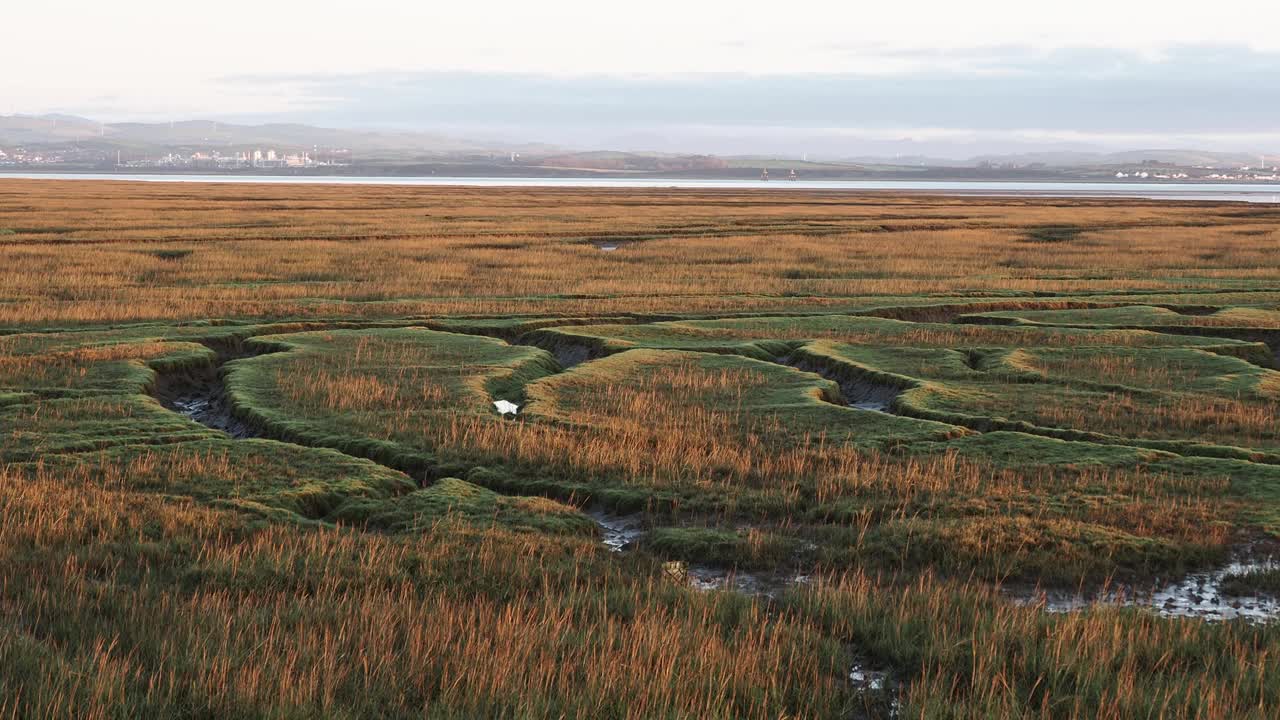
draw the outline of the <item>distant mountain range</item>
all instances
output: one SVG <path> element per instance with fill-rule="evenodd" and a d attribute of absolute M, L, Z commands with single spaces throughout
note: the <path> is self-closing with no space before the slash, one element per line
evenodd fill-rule
<path fill-rule="evenodd" d="M 1264 160 L 1264 155 L 1233 152 L 1215 152 L 1181 149 L 1150 149 L 1107 153 L 1101 152 L 1059 152 L 1025 153 L 1006 155 L 985 155 L 972 158 L 970 162 L 1010 163 L 1024 165 L 1039 163 L 1047 166 L 1062 167 L 1133 165 L 1149 162 L 1165 165 L 1215 167 L 1240 165 L 1259 166 Z M 1266 158 L 1266 165 L 1275 165 L 1280 159 L 1280 153 Z"/>
<path fill-rule="evenodd" d="M 326 128 L 297 123 L 239 124 L 208 120 L 194 120 L 163 123 L 103 123 L 70 114 L 0 116 L 0 147 L 74 145 L 142 153 L 267 148 L 295 151 L 347 149 L 365 161 L 409 162 L 480 155 L 499 156 L 516 153 L 557 168 L 602 171 L 722 170 L 731 167 L 769 167 L 770 162 L 784 161 L 794 168 L 819 163 L 822 167 L 947 168 L 1101 168 L 1149 163 L 1186 167 L 1236 167 L 1280 164 L 1280 152 L 1273 156 L 1235 152 L 1217 152 L 1181 149 L 1157 149 L 1116 152 L 1066 150 L 978 155 L 964 160 L 927 156 L 874 156 L 810 158 L 807 162 L 795 157 L 748 154 L 720 156 L 664 152 L 575 151 L 547 144 L 480 141 L 431 132 Z"/>
<path fill-rule="evenodd" d="M 86 118 L 66 115 L 0 116 L 0 145 L 29 145 L 74 142 L 94 142 L 130 148 L 155 148 L 160 149 L 238 147 L 242 148 L 255 146 L 306 149 L 315 147 L 348 149 L 366 154 L 400 153 L 437 154 L 453 154 L 473 152 L 556 152 L 555 148 L 543 145 L 478 142 L 433 133 L 401 131 L 367 131 L 317 127 L 301 124 L 278 124 L 246 125 L 200 120 L 165 123 L 102 123 Z"/>
<path fill-rule="evenodd" d="M 1149 163 L 1168 166 L 1191 167 L 1218 167 L 1259 166 L 1265 161 L 1268 166 L 1280 165 L 1280 152 L 1273 155 L 1179 149 L 1150 149 L 1114 152 L 1092 151 L 1055 151 L 976 155 L 965 159 L 934 157 L 925 155 L 903 156 L 860 156 L 844 158 L 847 162 L 870 164 L 890 164 L 904 166 L 945 167 L 973 167 L 985 165 L 1029 167 L 1038 166 L 1057 168 L 1071 168 L 1133 166 Z"/>

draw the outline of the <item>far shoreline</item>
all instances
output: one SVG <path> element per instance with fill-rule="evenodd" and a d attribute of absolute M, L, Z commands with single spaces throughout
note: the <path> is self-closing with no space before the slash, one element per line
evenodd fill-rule
<path fill-rule="evenodd" d="M 913 193 L 983 197 L 1051 197 L 1093 199 L 1133 199 L 1212 202 L 1280 203 L 1280 184 L 1247 184 L 1188 182 L 1154 183 L 1071 181 L 888 180 L 772 180 L 635 177 L 457 176 L 415 176 L 269 175 L 161 173 L 14 172 L 0 171 L 0 180 L 245 184 L 266 184 L 452 187 L 690 190 L 765 190 L 835 192 Z"/>

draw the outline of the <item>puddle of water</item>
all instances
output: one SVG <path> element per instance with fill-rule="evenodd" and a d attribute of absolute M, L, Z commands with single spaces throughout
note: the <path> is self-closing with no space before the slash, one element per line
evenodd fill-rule
<path fill-rule="evenodd" d="M 876 667 L 864 659 L 856 658 L 849 672 L 848 679 L 854 689 L 866 696 L 879 696 L 887 704 L 880 707 L 886 712 L 876 714 L 891 718 L 899 718 L 901 713 L 901 702 L 899 698 L 898 684 L 888 671 Z"/>
<path fill-rule="evenodd" d="M 810 582 L 810 576 L 802 574 L 786 575 L 737 571 L 698 565 L 686 565 L 685 569 L 690 586 L 700 591 L 707 592 L 719 590 L 733 591 L 743 594 L 775 599 L 792 586 Z"/>
<path fill-rule="evenodd" d="M 1241 620 L 1257 623 L 1271 622 L 1280 616 L 1280 598 L 1264 595 L 1229 596 L 1222 591 L 1223 581 L 1231 575 L 1280 569 L 1280 563 L 1274 557 L 1258 560 L 1237 560 L 1213 571 L 1190 574 L 1178 581 L 1145 593 L 1128 588 L 1121 588 L 1090 594 L 1066 591 L 1026 590 L 1009 590 L 1015 603 L 1040 606 L 1047 612 L 1061 613 L 1078 611 L 1101 605 L 1144 608 L 1164 617 L 1183 617 L 1214 621 Z"/>
<path fill-rule="evenodd" d="M 586 514 L 594 520 L 602 532 L 602 542 L 611 552 L 621 552 L 644 535 L 643 516 L 639 514 L 625 515 L 614 515 L 598 509 L 587 510 Z"/>
<path fill-rule="evenodd" d="M 870 669 L 856 662 L 850 670 L 849 678 L 856 688 L 866 691 L 881 691 L 886 688 L 888 681 L 888 672 Z"/>
<path fill-rule="evenodd" d="M 614 252 L 626 246 L 632 244 L 636 241 L 625 239 L 618 239 L 616 240 L 597 240 L 592 243 L 599 251 L 606 252 Z"/>
<path fill-rule="evenodd" d="M 745 572 L 675 561 L 664 563 L 664 572 L 671 580 L 688 583 L 692 588 L 705 592 L 720 590 L 733 591 L 748 595 L 775 598 L 792 585 L 810 582 L 810 576 L 803 574 L 774 574 Z M 611 514 L 597 507 L 584 512 L 600 527 L 602 544 L 612 552 L 623 552 L 644 536 L 646 532 L 642 514 L 621 515 Z"/>
<path fill-rule="evenodd" d="M 849 403 L 849 407 L 862 410 L 867 410 L 888 413 L 890 410 L 891 402 L 875 401 L 863 401 L 857 402 Z"/>

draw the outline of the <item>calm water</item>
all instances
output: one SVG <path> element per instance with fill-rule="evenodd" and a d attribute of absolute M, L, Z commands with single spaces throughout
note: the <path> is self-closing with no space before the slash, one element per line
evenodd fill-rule
<path fill-rule="evenodd" d="M 746 189 L 793 190 L 905 191 L 992 196 L 1029 195 L 1060 197 L 1130 197 L 1175 200 L 1280 203 L 1280 185 L 1256 184 L 1028 182 L 824 180 L 774 181 L 719 179 L 714 180 L 641 178 L 446 177 L 350 177 L 144 174 L 140 173 L 2 173 L 0 177 L 73 180 L 117 180 L 159 182 L 184 182 L 431 186 L 609 188 Z"/>

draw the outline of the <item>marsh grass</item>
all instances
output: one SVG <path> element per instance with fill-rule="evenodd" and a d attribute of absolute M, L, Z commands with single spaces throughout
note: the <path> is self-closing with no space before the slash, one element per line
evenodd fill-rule
<path fill-rule="evenodd" d="M 50 181 L 0 182 L 0 227 L 10 227 L 0 279 L 8 302 L 0 305 L 0 326 L 214 318 L 376 317 L 451 314 L 609 314 L 853 308 L 866 303 L 855 298 L 881 295 L 1074 293 L 1211 290 L 1230 283 L 1267 289 L 1277 278 L 1270 236 L 1236 232 L 1274 227 L 1264 209 L 1228 210 L 1220 206 L 1132 201 L 1040 201 L 879 196 L 857 199 L 837 194 L 688 193 L 438 188 L 239 186 L 233 191 L 211 186 L 157 187 L 126 183 L 85 184 Z M 1069 243 L 1027 243 L 1024 237 L 1038 227 L 1090 227 L 1085 238 Z M 589 240 L 612 236 L 644 237 L 615 253 L 600 253 Z M 1197 257 L 1208 244 L 1218 252 L 1210 262 Z M 1099 255 L 1109 258 L 1105 274 L 1096 268 Z"/>
<path fill-rule="evenodd" d="M 835 715 L 852 701 L 842 682 L 840 648 L 798 618 L 769 618 L 762 607 L 730 597 L 699 597 L 637 569 L 631 578 L 604 562 L 600 551 L 583 542 L 492 529 L 479 531 L 444 520 L 409 538 L 394 539 L 347 532 L 244 524 L 237 515 L 162 498 L 63 481 L 56 472 L 18 476 L 0 473 L 5 556 L 0 594 L 6 605 L 24 607 L 23 618 L 0 636 L 2 704 L 6 714 L 93 717 L 166 713 L 180 706 L 227 717 L 260 713 L 388 716 L 565 715 L 601 717 L 773 717 L 778 714 Z M 320 617 L 325 626 L 308 633 L 298 626 Z M 162 676 L 138 673 L 151 667 L 169 668 Z M 710 682 L 688 684 L 690 673 Z"/>
<path fill-rule="evenodd" d="M 1150 582 L 1223 561 L 1234 546 L 1280 529 L 1280 470 L 1243 447 L 1195 457 L 1179 436 L 1266 447 L 1280 394 L 1268 331 L 1276 325 L 1275 213 L 1267 208 L 1123 201 L 865 196 L 846 194 L 77 183 L 0 180 L 0 377 L 0 717 L 317 717 L 848 718 L 1019 718 L 1273 718 L 1280 710 L 1277 626 L 1171 620 L 1130 608 L 1055 614 L 1005 600 L 993 582 L 1092 590 L 1110 582 Z M 223 359 L 266 352 L 221 366 L 234 412 L 272 439 L 234 441 L 160 406 L 156 374 L 212 373 Z M 813 580 L 770 599 L 693 591 L 663 575 L 666 558 L 745 569 L 802 571 Z M 931 409 L 934 420 L 846 408 L 837 384 L 849 373 L 901 389 L 897 410 Z M 649 536 L 626 553 L 606 552 L 581 506 L 642 513 Z M 1119 433 L 1109 444 L 1002 429 L 998 416 L 1021 413 L 1063 435 L 1083 426 Z M 846 679 L 853 660 L 891 673 L 891 692 L 862 692 Z M 1249 593 L 1275 585 L 1262 574 L 1234 579 Z M 496 397 L 523 405 L 516 420 L 494 414 Z M 825 377 L 777 363 L 794 354 Z"/>
<path fill-rule="evenodd" d="M 1222 338 L 1166 335 L 1140 330 L 1098 330 L 1074 328 L 1018 327 L 941 323 L 836 314 L 801 317 L 784 316 L 621 324 L 583 325 L 548 328 L 530 333 L 530 338 L 552 340 L 563 337 L 563 342 L 602 341 L 616 351 L 629 348 L 682 349 L 750 355 L 769 348 L 752 348 L 764 341 L 784 341 L 794 345 L 796 341 L 822 340 L 858 345 L 920 348 L 1055 347 L 1194 347 L 1236 350 L 1243 354 L 1263 350 L 1256 343 Z"/>
<path fill-rule="evenodd" d="M 1262 594 L 1280 597 L 1280 569 L 1272 568 L 1229 574 L 1223 578 L 1222 591 L 1225 595 L 1234 596 Z"/>
<path fill-rule="evenodd" d="M 1117 573 L 1137 576 L 1209 562 L 1229 541 L 1231 504 L 1220 497 L 1227 487 L 1220 478 L 1187 479 L 1143 472 L 1131 459 L 1100 468 L 1055 467 L 1052 463 L 1002 468 L 937 447 L 955 432 L 943 425 L 840 407 L 833 382 L 772 363 L 725 355 L 651 350 L 631 350 L 536 379 L 524 389 L 530 401 L 518 422 L 498 418 L 482 394 L 454 394 L 439 403 L 418 400 L 420 380 L 393 358 L 412 355 L 418 368 L 437 368 L 458 387 L 476 388 L 492 367 L 475 361 L 477 352 L 514 359 L 526 351 L 486 339 L 422 331 L 377 331 L 278 337 L 268 340 L 327 352 L 323 360 L 298 351 L 240 361 L 230 380 L 233 394 L 268 423 L 287 423 L 292 432 L 360 455 L 363 446 L 341 439 L 352 435 L 390 444 L 388 452 L 430 457 L 436 465 L 467 468 L 467 480 L 505 492 L 538 493 L 666 514 L 756 517 L 777 528 L 777 547 L 795 547 L 813 522 L 847 523 L 856 530 L 840 551 L 819 553 L 822 562 L 840 567 L 873 562 L 889 567 L 936 567 L 997 577 L 1021 576 L 1070 582 Z M 673 529 L 651 546 L 665 556 L 709 562 L 757 562 L 760 554 L 739 542 L 706 542 Z M 346 388 L 361 398 L 359 407 L 314 401 L 314 392 L 326 392 L 314 373 L 323 366 L 374 373 L 385 390 L 371 391 L 363 380 Z M 913 440 L 928 449 L 907 453 L 882 444 Z M 1107 548 L 1104 555 L 1077 552 L 1084 547 Z M 1030 446 L 1018 451 L 1036 457 L 1035 438 Z"/>
<path fill-rule="evenodd" d="M 621 564 L 587 541 L 440 522 L 408 537 L 246 522 L 240 514 L 44 471 L 34 474 L 0 471 L 1 603 L 23 611 L 0 637 L 2 707 L 7 714 L 91 717 L 167 713 L 179 708 L 222 715 L 289 714 L 412 716 L 739 717 L 841 717 L 878 701 L 857 696 L 843 678 L 851 661 L 848 646 L 904 672 L 904 711 L 912 715 L 1020 717 L 1028 707 L 1054 718 L 1177 716 L 1266 718 L 1279 700 L 1274 665 L 1265 661 L 1276 641 L 1274 628 L 1164 620 L 1132 611 L 1101 611 L 1063 616 L 1011 605 L 981 586 L 923 575 L 902 583 L 857 572 L 798 587 L 773 609 L 736 595 L 699 595 L 671 584 L 639 556 Z"/>
<path fill-rule="evenodd" d="M 1192 348 L 1112 346 L 972 349 L 966 352 L 924 347 L 882 347 L 825 341 L 802 346 L 799 352 L 830 363 L 834 371 L 860 373 L 905 388 L 897 407 L 911 415 L 981 429 L 1001 428 L 1077 440 L 1152 447 L 1196 454 L 1246 456 L 1255 451 L 1274 451 L 1280 439 L 1274 420 L 1280 410 L 1280 374 L 1237 357 Z M 1173 343 L 1180 336 L 1164 336 Z"/>

